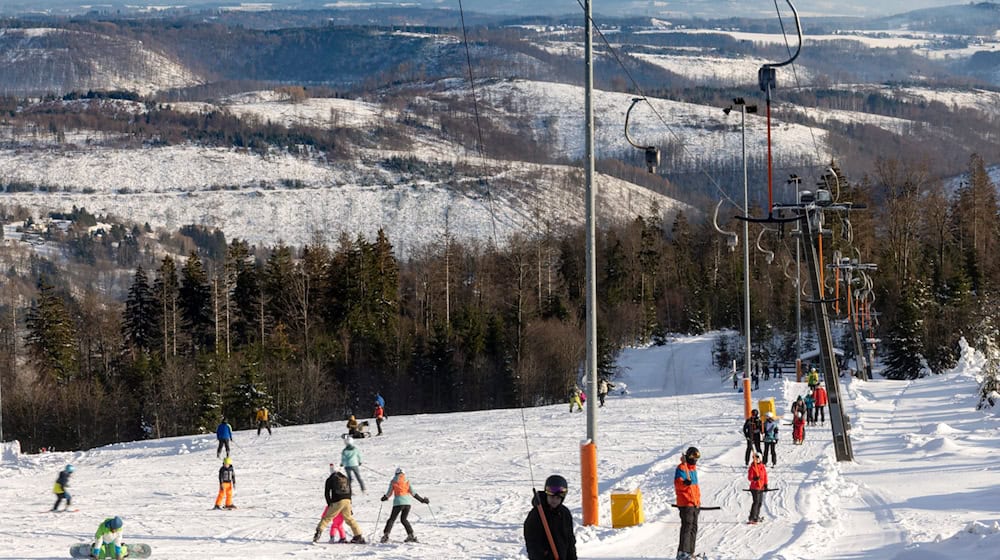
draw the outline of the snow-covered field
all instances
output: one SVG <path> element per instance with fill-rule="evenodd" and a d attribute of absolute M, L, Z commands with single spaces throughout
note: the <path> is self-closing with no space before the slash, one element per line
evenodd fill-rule
<path fill-rule="evenodd" d="M 359 441 L 367 493 L 355 492 L 354 511 L 367 539 L 379 536 L 388 511 L 378 499 L 396 466 L 404 466 L 416 491 L 432 500 L 428 506 L 416 504 L 410 518 L 421 544 L 400 544 L 405 532 L 396 524 L 390 545 L 312 545 L 309 541 L 324 505 L 322 494 L 329 463 L 338 461 L 344 422 L 277 428 L 270 439 L 245 430 L 236 432 L 233 460 L 237 475 L 236 511 L 212 511 L 219 465 L 213 436 L 201 435 L 119 444 L 87 451 L 18 456 L 5 449 L 0 477 L 0 542 L 3 558 L 64 559 L 71 544 L 88 540 L 105 516 L 122 515 L 127 540 L 152 544 L 155 559 L 259 558 L 524 559 L 521 525 L 530 505 L 531 488 L 555 471 L 570 479 L 568 504 L 577 523 L 576 533 L 580 558 L 674 558 L 680 522 L 673 508 L 672 474 L 680 453 L 692 444 L 701 448 L 699 471 L 704 504 L 723 508 L 702 513 L 697 547 L 711 559 L 893 559 L 1000 558 L 1000 506 L 996 494 L 1000 457 L 1000 422 L 994 412 L 976 411 L 974 374 L 982 360 L 967 348 L 957 369 L 949 374 L 911 381 L 851 382 L 844 386 L 844 403 L 853 425 L 854 463 L 836 463 L 827 426 L 808 428 L 805 445 L 792 447 L 784 425 L 777 467 L 769 469 L 770 485 L 760 526 L 745 525 L 750 503 L 743 459 L 742 400 L 709 364 L 712 335 L 678 339 L 665 346 L 625 351 L 619 362 L 630 394 L 610 396 L 598 419 L 600 521 L 597 527 L 580 527 L 579 443 L 586 434 L 585 414 L 569 414 L 567 405 L 436 415 L 395 416 L 389 401 L 384 436 Z M 639 527 L 610 528 L 611 493 L 641 488 L 646 522 Z M 77 513 L 51 514 L 51 487 L 59 470 L 68 462 L 76 466 L 71 488 Z M 807 388 L 787 379 L 763 381 L 755 397 L 773 397 L 785 418 L 791 401 Z"/>

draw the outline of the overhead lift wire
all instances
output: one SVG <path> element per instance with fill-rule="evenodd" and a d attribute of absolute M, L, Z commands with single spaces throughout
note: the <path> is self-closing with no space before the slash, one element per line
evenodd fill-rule
<path fill-rule="evenodd" d="M 487 169 L 482 129 L 480 119 L 473 69 L 462 0 L 458 0 L 463 39 L 469 76 L 469 80 L 472 97 L 475 121 L 477 130 L 477 150 L 484 173 L 481 179 L 486 189 L 486 195 L 488 202 L 488 209 L 490 214 L 494 247 L 499 247 L 493 195 L 489 185 L 489 181 L 485 178 Z"/>
<path fill-rule="evenodd" d="M 678 143 L 682 150 L 686 155 L 693 156 L 686 146 L 684 140 L 667 122 L 654 105 L 648 102 L 648 98 L 641 87 L 632 75 L 606 37 L 600 29 L 591 15 L 590 20 L 593 28 L 598 34 L 608 51 L 622 69 L 637 92 L 647 103 L 653 112 L 669 133 Z M 701 172 L 711 183 L 718 191 L 723 198 L 738 208 L 742 206 L 732 199 L 722 188 L 716 179 L 702 168 Z M 581 0 L 575 0 L 585 14 L 586 10 Z"/>

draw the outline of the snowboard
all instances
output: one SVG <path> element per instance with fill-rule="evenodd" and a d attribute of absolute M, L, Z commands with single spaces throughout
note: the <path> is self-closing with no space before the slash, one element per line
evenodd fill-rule
<path fill-rule="evenodd" d="M 149 558 L 152 552 L 151 548 L 148 544 L 134 543 L 122 545 L 126 552 L 125 558 Z M 73 558 L 84 559 L 91 558 L 90 554 L 91 550 L 91 543 L 81 543 L 72 546 L 70 549 L 70 554 Z"/>

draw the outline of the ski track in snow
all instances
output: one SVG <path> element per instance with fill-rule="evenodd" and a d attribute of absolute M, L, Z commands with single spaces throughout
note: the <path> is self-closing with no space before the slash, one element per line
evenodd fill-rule
<path fill-rule="evenodd" d="M 626 395 L 612 393 L 598 414 L 599 526 L 580 527 L 579 444 L 586 432 L 586 414 L 568 413 L 568 403 L 530 408 L 433 415 L 393 416 L 390 401 L 384 436 L 361 440 L 365 494 L 355 485 L 354 512 L 367 540 L 377 539 L 391 508 L 378 500 L 396 466 L 405 466 L 416 491 L 431 498 L 431 506 L 416 503 L 409 516 L 421 543 L 402 544 L 405 533 L 397 522 L 389 545 L 314 545 L 309 541 L 323 507 L 322 490 L 330 462 L 338 462 L 344 422 L 277 428 L 271 438 L 246 430 L 237 431 L 232 453 L 237 477 L 234 511 L 211 511 L 217 489 L 216 440 L 209 434 L 110 445 L 85 451 L 15 456 L 6 448 L 0 478 L 1 558 L 64 559 L 71 543 L 87 541 L 102 518 L 118 514 L 126 519 L 126 540 L 151 544 L 155 558 L 361 558 L 437 560 L 445 558 L 524 559 L 522 525 L 533 487 L 554 471 L 569 478 L 571 489 L 567 504 L 574 516 L 581 559 L 674 558 L 679 530 L 672 479 L 680 454 L 691 444 L 702 450 L 699 473 L 704 504 L 723 508 L 701 513 L 698 547 L 710 560 L 777 559 L 890 559 L 999 558 L 1000 516 L 995 491 L 1000 462 L 1000 424 L 994 414 L 977 411 L 972 365 L 942 376 L 909 381 L 844 381 L 842 399 L 851 418 L 855 462 L 835 462 L 828 425 L 807 427 L 805 445 L 791 445 L 787 414 L 791 402 L 807 388 L 791 379 L 763 381 L 753 399 L 774 397 L 782 421 L 777 466 L 770 469 L 761 525 L 746 525 L 750 503 L 741 430 L 743 397 L 709 362 L 714 335 L 677 338 L 664 346 L 627 350 L 619 359 Z M 611 493 L 641 489 L 646 522 L 634 528 L 610 528 Z M 52 504 L 51 483 L 66 462 L 78 467 L 70 486 L 78 513 L 54 515 L 43 512 Z"/>

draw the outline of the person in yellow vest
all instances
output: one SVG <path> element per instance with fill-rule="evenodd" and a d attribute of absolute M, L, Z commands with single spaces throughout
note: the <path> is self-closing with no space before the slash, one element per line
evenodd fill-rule
<path fill-rule="evenodd" d="M 404 469 L 400 467 L 395 470 L 395 475 L 391 481 L 385 494 L 381 497 L 381 501 L 386 501 L 394 495 L 393 504 L 390 516 L 386 523 L 381 541 L 383 543 L 388 542 L 390 533 L 397 516 L 407 532 L 407 536 L 404 542 L 417 542 L 417 539 L 407 518 L 413 499 L 429 505 L 429 499 L 422 497 L 413 490 L 405 474 Z"/>
<path fill-rule="evenodd" d="M 262 407 L 257 410 L 256 414 L 257 430 L 257 435 L 260 436 L 262 428 L 266 428 L 270 437 L 272 433 L 271 428 L 269 420 L 269 412 L 266 407 Z"/>

